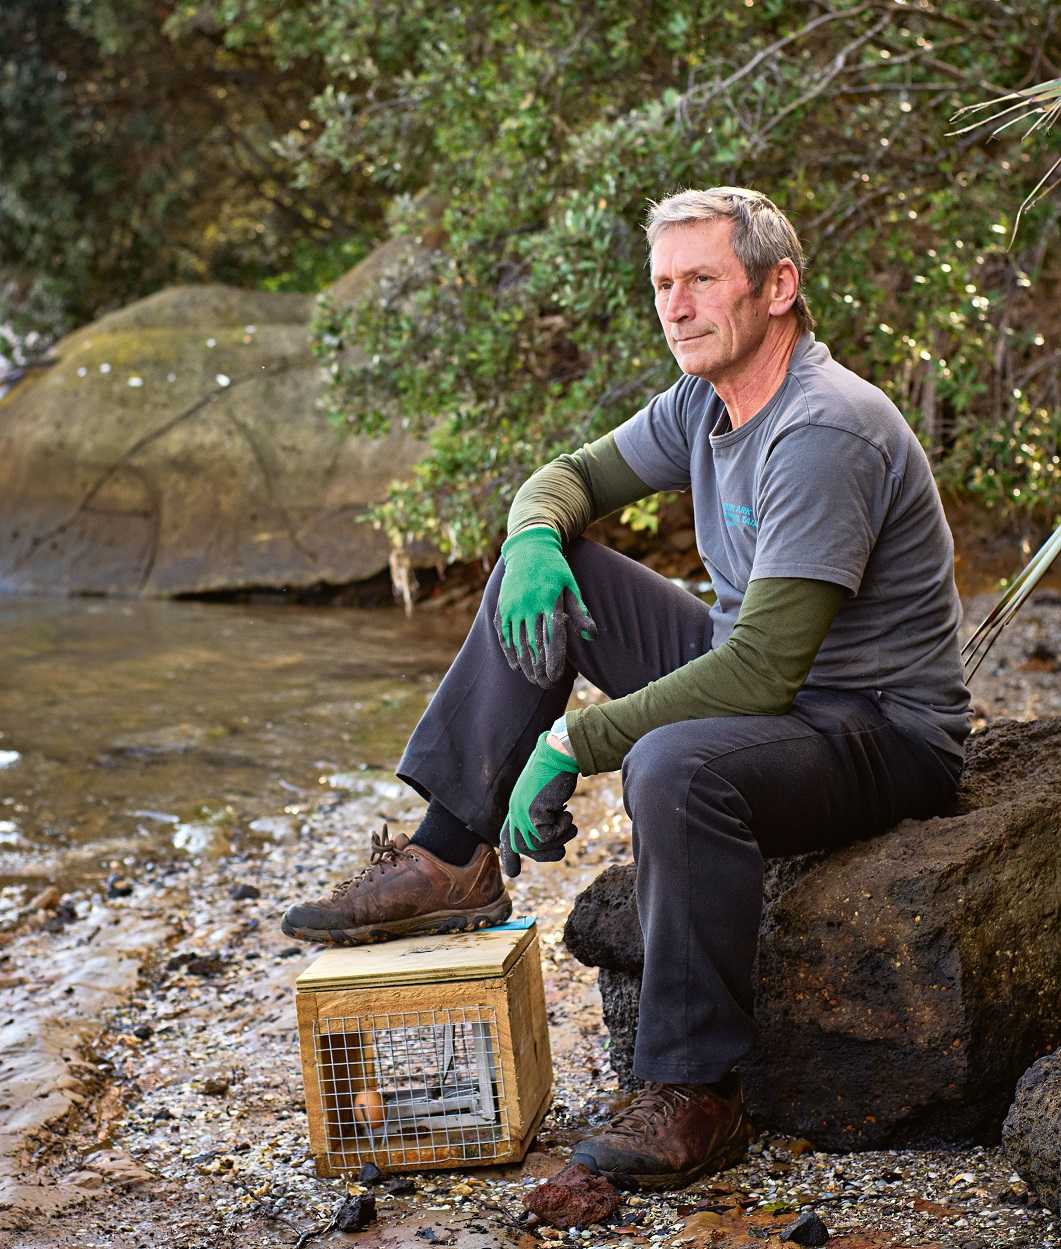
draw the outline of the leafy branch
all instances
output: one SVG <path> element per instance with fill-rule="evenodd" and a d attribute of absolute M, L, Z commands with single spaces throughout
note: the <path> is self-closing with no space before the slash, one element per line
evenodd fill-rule
<path fill-rule="evenodd" d="M 979 118 L 952 133 L 959 135 L 979 129 L 983 125 L 995 126 L 990 137 L 995 138 L 1011 126 L 1024 122 L 1028 123 L 1023 137 L 1026 142 L 1039 132 L 1045 133 L 1055 125 L 1061 113 L 1061 77 L 1041 83 L 1029 89 L 1013 92 L 994 100 L 970 105 L 958 111 L 953 120 L 1007 105 L 986 119 Z M 1061 167 L 1060 156 L 1026 195 L 1016 215 L 1010 242 L 1014 242 L 1023 214 L 1055 189 L 1061 179 L 1047 185 Z"/>
<path fill-rule="evenodd" d="M 942 8 L 893 0 L 806 0 L 738 6 L 719 0 L 454 1 L 451 6 L 310 0 L 308 23 L 333 77 L 312 107 L 319 129 L 299 149 L 308 176 L 332 163 L 374 180 L 391 194 L 391 231 L 409 236 L 410 252 L 357 309 L 321 305 L 314 332 L 334 418 L 345 430 L 374 435 L 397 424 L 428 441 L 430 452 L 409 481 L 396 483 L 374 518 L 400 547 L 425 538 L 451 559 L 490 557 L 516 487 L 542 460 L 611 429 L 677 376 L 653 315 L 641 226 L 646 202 L 682 185 L 744 184 L 763 188 L 793 219 L 808 251 L 808 296 L 823 338 L 842 361 L 885 387 L 929 448 L 943 487 L 978 499 L 1016 522 L 1055 510 L 1061 483 L 1058 332 L 1048 311 L 1057 278 L 1044 267 L 1045 242 L 1056 234 L 1056 214 L 1038 199 L 1024 210 L 1029 242 L 1008 248 L 1013 182 L 1033 193 L 1041 176 L 1024 147 L 1002 132 L 989 149 L 982 122 L 954 143 L 946 120 L 995 81 L 1023 82 L 1039 64 L 1052 68 L 1061 50 L 1044 0 L 1015 0 L 1006 6 L 957 0 Z M 239 0 L 266 27 L 285 11 L 279 0 Z M 1026 292 L 1035 280 L 1049 296 L 1031 301 Z"/>

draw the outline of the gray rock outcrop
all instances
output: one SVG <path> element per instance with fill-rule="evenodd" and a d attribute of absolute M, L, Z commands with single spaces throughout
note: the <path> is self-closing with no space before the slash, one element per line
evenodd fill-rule
<path fill-rule="evenodd" d="M 832 854 L 770 861 L 756 977 L 756 1014 L 762 1030 L 757 1046 L 741 1065 L 752 1116 L 763 1126 L 804 1137 L 827 1149 L 872 1149 L 944 1142 L 996 1140 L 1017 1080 L 1030 1063 L 1061 1040 L 1061 716 L 1036 722 L 998 724 L 970 740 L 966 777 L 950 815 L 922 822 L 908 821 L 887 833 Z M 642 959 L 631 865 L 606 871 L 578 898 L 564 934 L 569 950 L 582 961 L 598 967 L 613 1066 L 629 1084 Z"/>
<path fill-rule="evenodd" d="M 321 371 L 311 354 L 307 330 L 314 297 L 211 286 L 171 288 L 106 316 L 58 343 L 51 368 L 32 370 L 0 403 L 0 592 L 166 596 L 263 586 L 301 587 L 352 582 L 371 576 L 388 566 L 388 540 L 361 519 L 367 504 L 382 498 L 392 478 L 404 476 L 423 453 L 423 445 L 399 433 L 378 441 L 340 435 L 317 405 Z M 408 246 L 401 242 L 385 245 L 335 285 L 335 298 L 348 303 L 362 297 L 389 262 L 398 262 Z"/>
<path fill-rule="evenodd" d="M 1055 1212 L 1061 1210 L 1061 1053 L 1055 1052 L 1038 1059 L 1019 1080 L 1013 1104 L 1003 1126 L 1003 1147 L 1007 1159 L 1043 1204 Z"/>

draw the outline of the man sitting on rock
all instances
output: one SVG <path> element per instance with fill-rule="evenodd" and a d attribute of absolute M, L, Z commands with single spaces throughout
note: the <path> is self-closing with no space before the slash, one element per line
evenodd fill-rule
<path fill-rule="evenodd" d="M 374 836 L 373 865 L 315 903 L 293 906 L 282 921 L 285 934 L 316 941 L 356 943 L 497 924 L 510 910 L 494 846 L 513 876 L 520 858 L 557 861 L 576 832 L 565 806 L 579 776 L 620 769 L 631 824 L 645 959 L 634 1067 L 646 1087 L 603 1133 L 578 1145 L 573 1157 L 600 1174 L 629 1174 L 648 1187 L 677 1186 L 737 1162 L 746 1150 L 747 1131 L 737 1064 L 754 1041 L 752 974 L 761 912 L 763 857 L 832 848 L 941 811 L 957 786 L 970 721 L 957 640 L 960 612 L 953 576 L 953 545 L 926 455 L 900 413 L 881 391 L 838 364 L 815 338 L 801 286 L 803 251 L 789 222 L 765 195 L 724 187 L 674 195 L 651 207 L 647 229 L 656 310 L 683 376 L 612 433 L 539 469 L 521 489 L 510 512 L 508 537 L 467 640 L 410 740 L 397 773 L 430 802 L 412 841 Z M 581 536 L 591 522 L 657 491 L 692 490 L 697 543 L 717 599 L 711 607 L 656 573 Z M 579 672 L 612 699 L 563 714 Z"/>

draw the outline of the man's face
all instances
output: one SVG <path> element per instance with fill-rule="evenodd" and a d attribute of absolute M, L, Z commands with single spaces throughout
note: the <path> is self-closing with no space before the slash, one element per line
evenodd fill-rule
<path fill-rule="evenodd" d="M 769 279 L 758 296 L 753 294 L 742 266 L 729 245 L 734 224 L 724 218 L 668 227 L 656 240 L 650 257 L 656 308 L 671 351 L 685 373 L 713 381 L 748 361 L 763 343 L 769 325 L 772 290 Z"/>

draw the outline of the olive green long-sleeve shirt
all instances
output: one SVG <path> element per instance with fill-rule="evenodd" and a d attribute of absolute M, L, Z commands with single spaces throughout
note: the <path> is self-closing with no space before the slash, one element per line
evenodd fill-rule
<path fill-rule="evenodd" d="M 567 726 L 575 759 L 584 775 L 615 770 L 640 736 L 666 724 L 717 716 L 785 714 L 803 685 L 846 591 L 839 585 L 805 578 L 765 578 L 751 581 L 729 640 L 634 693 L 600 706 L 591 706 L 567 713 Z M 655 492 L 627 465 L 610 434 L 572 454 L 562 455 L 538 471 L 519 490 L 509 514 L 509 533 L 542 523 L 556 529 L 566 545 L 594 521 Z"/>

